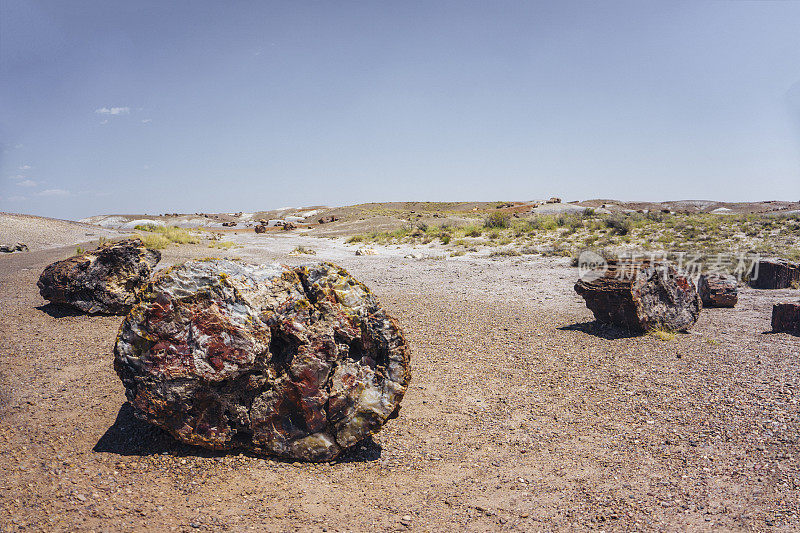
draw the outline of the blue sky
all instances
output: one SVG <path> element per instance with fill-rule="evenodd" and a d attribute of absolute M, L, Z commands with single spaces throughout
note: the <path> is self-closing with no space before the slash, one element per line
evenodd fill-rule
<path fill-rule="evenodd" d="M 596 198 L 641 199 L 800 200 L 800 2 L 292 2 L 0 1 L 0 210 L 73 218 L 103 213 L 249 211 L 289 206 L 407 200 L 519 200 L 561 196 L 566 200 Z"/>

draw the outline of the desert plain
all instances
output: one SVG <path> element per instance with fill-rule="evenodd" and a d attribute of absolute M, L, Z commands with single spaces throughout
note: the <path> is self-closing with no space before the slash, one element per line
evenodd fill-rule
<path fill-rule="evenodd" d="M 639 335 L 598 323 L 572 288 L 579 275 L 570 255 L 583 248 L 741 252 L 797 257 L 800 232 L 797 203 L 720 204 L 712 202 L 651 205 L 600 200 L 581 203 L 372 204 L 345 208 L 316 207 L 258 213 L 129 215 L 100 216 L 78 222 L 0 213 L 1 242 L 25 242 L 28 251 L 0 255 L 0 530 L 5 531 L 668 531 L 793 531 L 800 528 L 800 413 L 800 337 L 769 331 L 772 304 L 800 298 L 798 289 L 758 290 L 741 284 L 734 309 L 704 309 L 690 331 L 671 335 Z M 238 452 L 216 452 L 185 445 L 134 417 L 112 365 L 112 348 L 122 317 L 85 315 L 46 303 L 35 285 L 44 267 L 97 244 L 135 234 L 162 247 L 158 270 L 192 258 L 219 257 L 292 265 L 333 260 L 370 287 L 386 310 L 399 320 L 411 348 L 412 380 L 398 417 L 348 455 L 327 464 L 293 462 Z M 259 220 L 283 220 L 296 216 L 293 230 L 270 225 L 264 233 L 253 232 Z M 162 224 L 184 232 L 172 241 L 159 230 Z"/>

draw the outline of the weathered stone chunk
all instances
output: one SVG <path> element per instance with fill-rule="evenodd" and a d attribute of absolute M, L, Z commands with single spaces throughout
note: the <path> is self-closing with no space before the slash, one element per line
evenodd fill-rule
<path fill-rule="evenodd" d="M 702 307 L 701 300 L 691 280 L 680 274 L 668 263 L 621 263 L 611 262 L 602 275 L 579 280 L 575 285 L 575 291 L 584 298 L 588 307 L 599 322 L 608 323 L 627 328 L 633 331 L 642 332 L 658 328 L 676 331 L 686 330 L 696 322 Z"/>
<path fill-rule="evenodd" d="M 772 317 L 771 323 L 773 332 L 786 332 L 795 335 L 800 335 L 800 303 L 778 303 L 773 306 Z"/>
<path fill-rule="evenodd" d="M 37 283 L 42 297 L 54 303 L 68 305 L 86 313 L 120 315 L 127 313 L 136 302 L 139 294 L 149 281 L 153 269 L 161 258 L 160 252 L 146 248 L 140 239 L 131 239 L 102 245 L 93 251 L 86 252 L 52 264 L 45 268 Z"/>
<path fill-rule="evenodd" d="M 161 427 L 183 442 L 215 449 L 245 448 L 260 453 L 313 461 L 330 460 L 378 430 L 389 419 L 395 416 L 410 380 L 408 348 L 397 322 L 382 310 L 373 294 L 341 268 L 329 263 L 293 268 L 276 265 L 255 266 L 231 260 L 190 261 L 155 276 L 142 300 L 123 321 L 115 347 L 115 369 L 125 385 L 127 395 L 138 417 Z"/>
<path fill-rule="evenodd" d="M 794 285 L 800 283 L 800 265 L 781 259 L 764 259 L 759 261 L 754 267 L 751 273 L 750 285 L 754 288 L 763 289 L 777 289 L 790 288 Z"/>
<path fill-rule="evenodd" d="M 23 243 L 18 242 L 14 245 L 8 244 L 0 244 L 0 253 L 12 253 L 16 252 L 29 251 L 28 246 Z"/>
<path fill-rule="evenodd" d="M 737 280 L 734 276 L 726 274 L 703 274 L 699 276 L 697 288 L 699 294 L 705 307 L 734 307 L 738 300 L 738 284 Z"/>

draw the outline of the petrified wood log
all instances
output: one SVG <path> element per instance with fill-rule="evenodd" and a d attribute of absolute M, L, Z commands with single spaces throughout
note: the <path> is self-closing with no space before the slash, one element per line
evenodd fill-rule
<path fill-rule="evenodd" d="M 777 289 L 790 288 L 795 284 L 800 283 L 800 265 L 781 259 L 761 259 L 754 267 L 751 273 L 750 285 L 754 288 L 763 289 Z"/>
<path fill-rule="evenodd" d="M 125 385 L 127 396 L 139 417 L 161 427 L 183 442 L 215 449 L 242 448 L 283 457 L 315 461 L 330 460 L 380 429 L 387 420 L 396 416 L 410 379 L 408 348 L 398 324 L 381 309 L 375 296 L 341 267 L 328 263 L 292 268 L 276 265 L 253 266 L 231 260 L 190 261 L 155 276 L 142 300 L 123 321 L 115 347 L 115 369 Z"/>
<path fill-rule="evenodd" d="M 699 294 L 705 307 L 734 307 L 738 300 L 738 283 L 735 276 L 724 274 L 703 274 L 699 276 L 697 288 Z"/>
<path fill-rule="evenodd" d="M 669 264 L 644 262 L 638 263 L 621 263 L 611 262 L 605 272 L 595 279 L 581 279 L 575 285 L 575 291 L 584 298 L 588 307 L 599 322 L 609 323 L 635 331 L 642 332 L 657 328 L 679 331 L 685 330 L 694 324 L 698 318 L 702 306 L 700 298 L 691 280 L 680 274 Z"/>
<path fill-rule="evenodd" d="M 42 297 L 54 303 L 69 305 L 85 313 L 122 315 L 128 312 L 136 302 L 139 294 L 149 281 L 153 269 L 160 259 L 160 251 L 145 248 L 140 239 L 131 239 L 103 245 L 92 251 L 86 252 L 52 264 L 45 268 L 37 283 Z"/>
<path fill-rule="evenodd" d="M 773 332 L 787 332 L 796 335 L 800 335 L 800 303 L 781 303 L 773 305 L 772 318 L 771 323 Z"/>

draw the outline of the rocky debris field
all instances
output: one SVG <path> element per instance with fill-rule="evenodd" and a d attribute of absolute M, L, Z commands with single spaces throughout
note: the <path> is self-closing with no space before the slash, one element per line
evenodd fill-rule
<path fill-rule="evenodd" d="M 773 303 L 797 301 L 798 290 L 740 288 L 734 309 L 703 309 L 690 331 L 667 340 L 598 324 L 573 288 L 578 274 L 566 258 L 516 257 L 445 257 L 426 252 L 416 259 L 404 246 L 376 246 L 377 255 L 354 256 L 355 246 L 288 235 L 281 238 L 253 234 L 234 236 L 235 248 L 223 251 L 192 244 L 165 248 L 158 270 L 184 260 L 212 255 L 288 265 L 334 260 L 374 291 L 386 312 L 398 320 L 410 348 L 412 375 L 399 418 L 390 421 L 374 438 L 334 461 L 313 463 L 283 461 L 237 452 L 216 452 L 186 445 L 135 417 L 113 368 L 113 344 L 123 318 L 77 314 L 46 304 L 35 284 L 46 265 L 74 254 L 74 246 L 0 256 L 0 487 L 0 527 L 4 531 L 379 531 L 789 530 L 800 529 L 799 418 L 800 336 L 770 332 Z M 301 245 L 315 249 L 314 257 L 289 255 Z"/>

